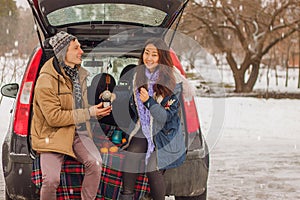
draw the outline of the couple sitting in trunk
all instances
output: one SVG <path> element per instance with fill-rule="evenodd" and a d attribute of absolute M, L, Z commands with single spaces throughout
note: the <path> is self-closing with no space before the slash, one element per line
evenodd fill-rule
<path fill-rule="evenodd" d="M 55 56 L 46 62 L 40 72 L 35 89 L 33 108 L 33 116 L 31 128 L 32 144 L 33 149 L 39 153 L 43 180 L 40 195 L 40 200 L 47 200 L 56 199 L 56 190 L 60 183 L 60 174 L 65 155 L 73 157 L 84 165 L 85 173 L 82 184 L 81 199 L 86 200 L 91 200 L 96 198 L 101 176 L 102 162 L 101 154 L 93 142 L 89 120 L 93 118 L 101 118 L 111 114 L 113 107 L 105 106 L 101 103 L 92 106 L 88 105 L 86 80 L 88 72 L 80 66 L 83 52 L 79 42 L 76 37 L 65 32 L 59 32 L 48 41 L 53 48 Z M 140 60 L 133 78 L 131 95 L 119 92 L 113 93 L 111 100 L 116 104 L 127 101 L 132 114 L 132 119 L 129 125 L 127 143 L 121 147 L 122 151 L 126 151 L 122 173 L 123 184 L 119 199 L 133 199 L 135 183 L 138 173 L 146 173 L 149 183 L 151 195 L 154 200 L 163 200 L 165 196 L 165 190 L 163 174 L 166 169 L 177 167 L 185 161 L 186 152 L 179 114 L 180 108 L 179 95 L 186 90 L 186 80 L 173 65 L 168 47 L 162 39 L 152 38 L 146 42 L 141 54 Z"/>

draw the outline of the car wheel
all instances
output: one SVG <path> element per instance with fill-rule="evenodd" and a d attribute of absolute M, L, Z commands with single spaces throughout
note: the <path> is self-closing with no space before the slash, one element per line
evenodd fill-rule
<path fill-rule="evenodd" d="M 206 200 L 207 198 L 207 191 L 205 191 L 205 192 L 198 196 L 175 196 L 175 200 Z"/>

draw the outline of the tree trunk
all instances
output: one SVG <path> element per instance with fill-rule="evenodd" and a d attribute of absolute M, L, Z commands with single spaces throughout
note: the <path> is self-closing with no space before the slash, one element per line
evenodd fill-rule
<path fill-rule="evenodd" d="M 244 72 L 240 70 L 235 70 L 233 74 L 235 83 L 235 92 L 240 93 L 242 93 L 243 92 L 245 83 L 244 82 L 245 76 L 245 72 Z"/>
<path fill-rule="evenodd" d="M 253 63 L 251 64 L 246 64 L 248 65 L 244 68 L 243 66 L 241 69 L 237 69 L 233 71 L 233 73 L 235 84 L 235 92 L 240 93 L 247 93 L 252 92 L 255 84 L 257 80 L 259 73 L 259 65 L 258 63 L 254 64 Z M 249 80 L 245 80 L 245 74 L 247 70 L 247 69 L 251 69 L 249 78 L 247 79 Z M 251 67 L 252 65 L 252 69 Z"/>
<path fill-rule="evenodd" d="M 252 92 L 255 84 L 257 80 L 259 73 L 259 69 L 260 63 L 254 62 L 252 64 L 252 70 L 251 70 L 249 78 L 245 85 L 243 92 Z M 249 67 L 251 66 L 250 64 Z"/>
<path fill-rule="evenodd" d="M 236 62 L 233 57 L 232 53 L 228 50 L 226 53 L 226 59 L 233 73 L 235 84 L 235 92 L 238 93 L 248 93 L 253 91 L 253 88 L 257 80 L 259 72 L 259 69 L 261 57 L 253 57 L 252 53 L 247 54 L 240 68 L 238 68 L 238 66 Z M 249 80 L 245 80 L 245 74 L 250 68 L 250 75 L 248 79 Z"/>

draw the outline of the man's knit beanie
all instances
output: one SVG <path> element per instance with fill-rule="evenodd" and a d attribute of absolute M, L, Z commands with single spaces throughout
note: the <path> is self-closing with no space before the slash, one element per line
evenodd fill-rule
<path fill-rule="evenodd" d="M 59 62 L 63 62 L 65 58 L 67 50 L 69 46 L 71 41 L 75 39 L 76 39 L 76 37 L 63 31 L 60 31 L 55 35 L 50 38 L 49 42 L 52 47 L 53 47 L 54 53 L 56 56 Z"/>

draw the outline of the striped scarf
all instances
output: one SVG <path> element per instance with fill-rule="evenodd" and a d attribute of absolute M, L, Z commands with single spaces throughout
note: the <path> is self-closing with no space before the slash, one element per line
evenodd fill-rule
<path fill-rule="evenodd" d="M 81 88 L 79 80 L 79 73 L 77 65 L 76 64 L 74 68 L 72 68 L 68 66 L 63 62 L 59 63 L 62 65 L 65 72 L 71 79 L 73 84 L 73 90 L 76 102 L 75 100 L 76 109 L 77 108 L 82 108 L 82 97 Z"/>
<path fill-rule="evenodd" d="M 146 156 L 146 165 L 148 162 L 148 160 L 151 154 L 154 150 L 154 145 L 152 137 L 152 131 L 151 117 L 150 111 L 143 105 L 143 103 L 140 98 L 140 94 L 138 90 L 137 89 L 136 93 L 138 109 L 138 112 L 142 129 L 142 131 L 147 140 L 148 144 L 148 146 Z M 149 73 L 151 72 L 147 69 L 145 69 L 145 74 L 148 79 L 148 92 L 149 96 L 153 96 L 154 94 L 153 87 L 157 80 L 159 75 L 159 70 L 157 70 L 153 73 Z"/>

